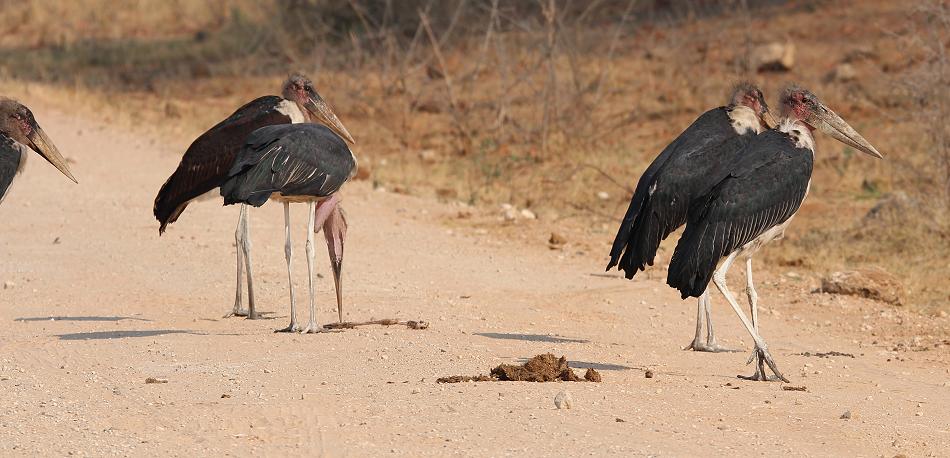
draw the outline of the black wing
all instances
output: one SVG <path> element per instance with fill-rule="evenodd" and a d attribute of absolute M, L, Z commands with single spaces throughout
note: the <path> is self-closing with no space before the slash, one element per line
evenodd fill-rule
<path fill-rule="evenodd" d="M 286 196 L 304 196 L 325 197 L 337 192 L 351 176 L 356 166 L 355 160 L 345 142 L 328 128 L 317 124 L 293 124 L 260 128 L 252 133 L 229 173 L 229 178 L 220 188 L 226 204 L 246 203 L 256 206 L 262 206 L 274 191 Z"/>
<path fill-rule="evenodd" d="M 630 204 L 613 243 L 608 270 L 618 263 L 627 278 L 632 278 L 638 270 L 642 270 L 648 265 L 652 265 L 660 242 L 685 222 L 690 202 L 710 188 L 724 176 L 727 165 L 754 135 L 750 133 L 740 136 L 732 126 L 727 107 L 721 107 L 710 110 L 702 115 L 668 146 L 660 154 L 641 176 Z"/>
<path fill-rule="evenodd" d="M 240 108 L 227 118 L 197 138 L 186 151 L 178 167 L 161 188 L 155 200 L 153 211 L 160 224 L 160 233 L 164 231 L 168 224 L 175 221 L 190 201 L 220 186 L 227 179 L 229 171 L 249 135 L 258 128 L 270 125 L 291 123 L 290 117 L 278 111 L 277 106 L 284 99 L 276 96 L 265 96 L 250 102 Z"/>
<path fill-rule="evenodd" d="M 720 260 L 794 215 L 804 200 L 809 185 L 813 164 L 813 151 L 803 148 L 797 148 L 787 133 L 771 130 L 755 137 L 730 167 L 731 173 L 702 198 L 690 207 L 686 228 L 676 247 L 668 273 L 667 283 L 681 292 L 683 298 L 700 296 L 706 288 Z"/>
<path fill-rule="evenodd" d="M 20 146 L 12 139 L 5 135 L 0 135 L 0 202 L 2 202 L 17 172 L 20 165 L 21 157 L 23 153 Z"/>

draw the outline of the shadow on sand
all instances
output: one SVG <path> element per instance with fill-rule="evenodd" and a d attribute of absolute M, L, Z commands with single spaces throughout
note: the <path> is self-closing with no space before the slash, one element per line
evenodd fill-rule
<path fill-rule="evenodd" d="M 583 339 L 577 339 L 546 335 L 534 334 L 495 333 L 487 332 L 485 333 L 474 333 L 474 335 L 496 339 L 515 340 L 519 340 L 535 342 L 558 343 L 589 343 L 589 340 Z"/>
<path fill-rule="evenodd" d="M 86 322 L 114 322 L 123 320 L 152 321 L 148 319 L 143 318 L 120 316 L 48 316 L 46 317 L 23 317 L 14 319 L 14 321 L 21 322 L 63 321 Z"/>
<path fill-rule="evenodd" d="M 115 331 L 101 331 L 72 333 L 56 335 L 60 340 L 95 340 L 118 339 L 129 338 L 150 337 L 171 334 L 181 334 L 202 335 L 204 334 L 185 330 L 119 330 Z"/>

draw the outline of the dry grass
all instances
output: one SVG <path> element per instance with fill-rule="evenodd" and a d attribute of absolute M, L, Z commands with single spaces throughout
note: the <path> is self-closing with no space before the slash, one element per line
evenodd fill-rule
<path fill-rule="evenodd" d="M 8 13 L 0 23 L 7 33 L 0 47 L 9 79 L 69 82 L 72 100 L 84 107 L 100 92 L 118 93 L 131 123 L 160 125 L 190 139 L 251 97 L 274 92 L 287 69 L 308 70 L 359 141 L 358 154 L 381 186 L 493 207 L 503 202 L 534 210 L 551 224 L 589 237 L 592 252 L 602 255 L 639 174 L 656 154 L 701 111 L 723 103 L 729 86 L 738 78 L 753 78 L 772 94 L 792 80 L 812 89 L 888 156 L 886 162 L 869 159 L 821 136 L 812 192 L 786 241 L 764 252 L 767 264 L 783 270 L 796 265 L 818 272 L 868 265 L 879 265 L 903 278 L 912 306 L 945 308 L 950 300 L 950 220 L 947 212 L 950 166 L 939 163 L 946 154 L 946 116 L 946 45 L 949 39 L 941 10 L 913 10 L 885 1 L 764 5 L 748 11 L 742 2 L 722 2 L 729 14 L 705 11 L 671 14 L 675 21 L 661 20 L 647 2 L 607 1 L 564 12 L 565 3 L 546 1 L 530 5 L 500 1 L 418 2 L 419 11 L 386 9 L 392 2 L 352 0 L 322 3 L 347 10 L 338 21 L 354 21 L 349 33 L 315 27 L 300 30 L 287 11 L 308 11 L 306 1 L 285 2 L 269 13 L 274 4 L 221 0 L 200 5 L 181 2 L 192 14 L 177 16 L 173 4 L 138 2 L 130 10 L 95 14 L 66 2 L 25 2 L 18 26 Z M 754 74 L 746 67 L 749 46 L 776 40 L 789 41 L 798 47 L 795 69 L 785 74 Z M 857 69 L 857 78 L 844 82 L 828 76 L 843 61 Z M 292 29 L 316 42 L 289 42 Z M 63 58 L 56 49 L 76 49 L 78 57 Z M 46 38 L 53 29 L 70 31 L 59 38 Z M 33 14 L 51 4 L 66 9 Z M 117 24 L 100 29 L 87 24 Z"/>

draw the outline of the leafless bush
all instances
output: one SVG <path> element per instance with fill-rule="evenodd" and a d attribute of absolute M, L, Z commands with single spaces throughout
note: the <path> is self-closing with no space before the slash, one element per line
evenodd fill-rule
<path fill-rule="evenodd" d="M 915 52 L 920 52 L 921 63 L 899 82 L 916 104 L 917 119 L 927 139 L 926 150 L 926 162 L 917 167 L 923 185 L 938 192 L 928 192 L 939 207 L 950 208 L 950 122 L 950 55 L 947 48 L 950 43 L 950 3 L 943 0 L 932 0 L 919 4 L 913 14 L 914 32 L 908 35 L 908 46 Z"/>

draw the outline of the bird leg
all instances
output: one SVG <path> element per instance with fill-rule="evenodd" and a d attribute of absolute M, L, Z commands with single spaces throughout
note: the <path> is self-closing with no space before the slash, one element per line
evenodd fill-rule
<path fill-rule="evenodd" d="M 788 383 L 788 380 L 780 372 L 768 351 L 766 343 L 759 335 L 729 290 L 726 281 L 726 274 L 738 253 L 734 252 L 728 256 L 719 268 L 715 272 L 713 276 L 713 281 L 722 294 L 727 300 L 734 310 L 742 323 L 750 334 L 755 344 L 755 350 L 760 361 L 764 361 L 776 376 L 775 380 L 780 380 Z M 755 375 L 748 377 L 739 377 L 752 380 L 766 381 L 773 380 L 765 375 L 764 368 L 757 364 Z"/>
<path fill-rule="evenodd" d="M 316 204 L 313 201 L 308 204 L 308 211 L 309 215 L 306 248 L 308 263 L 308 276 L 310 299 L 310 316 L 308 324 L 301 332 L 304 333 L 314 333 L 323 332 L 322 328 L 316 324 L 315 315 L 315 306 L 313 282 L 313 274 L 314 252 L 313 242 L 316 212 L 315 209 Z"/>
<path fill-rule="evenodd" d="M 285 247 L 285 254 L 287 262 L 290 295 L 291 321 L 288 327 L 275 331 L 278 332 L 296 332 L 300 330 L 299 326 L 296 319 L 296 310 L 293 278 L 292 271 L 292 250 L 290 224 L 290 215 L 289 202 L 284 202 L 285 226 L 285 234 L 286 238 Z"/>
<path fill-rule="evenodd" d="M 225 315 L 225 318 L 236 316 L 247 316 L 248 312 L 243 306 L 243 274 L 244 270 L 243 251 L 242 229 L 245 213 L 245 204 L 242 204 L 238 221 L 235 232 L 236 264 L 236 289 L 234 306 L 231 313 Z"/>
<path fill-rule="evenodd" d="M 242 205 L 242 214 L 241 218 L 242 236 L 243 257 L 244 259 L 247 279 L 248 297 L 248 319 L 258 319 L 259 317 L 256 311 L 255 304 L 255 299 L 253 283 L 252 264 L 251 250 L 252 246 L 250 235 L 250 230 L 248 220 L 248 213 L 245 205 Z"/>
<path fill-rule="evenodd" d="M 721 346 L 717 343 L 713 329 L 711 317 L 711 307 L 709 297 L 708 287 L 698 299 L 696 333 L 693 342 L 683 349 L 701 352 L 734 352 L 735 350 Z M 707 333 L 705 339 L 705 343 L 702 336 L 703 320 L 705 314 Z"/>

